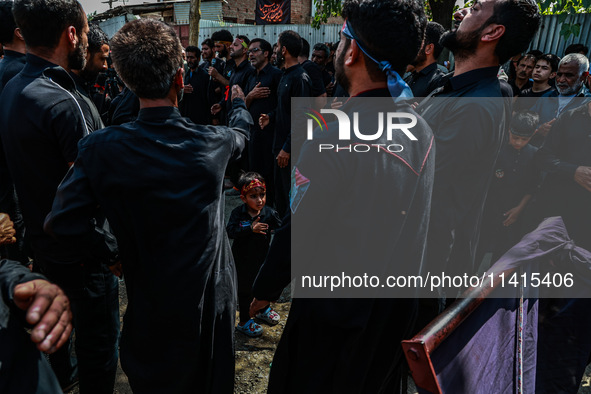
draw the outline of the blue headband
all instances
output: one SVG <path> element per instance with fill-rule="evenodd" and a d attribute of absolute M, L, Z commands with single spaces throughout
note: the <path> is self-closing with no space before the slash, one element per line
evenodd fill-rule
<path fill-rule="evenodd" d="M 380 70 L 386 73 L 387 77 L 387 83 L 388 89 L 392 97 L 397 101 L 403 99 L 413 98 L 414 96 L 410 88 L 407 84 L 393 68 L 389 61 L 378 61 L 365 50 L 364 45 L 361 40 L 357 38 L 350 24 L 349 25 L 346 19 L 341 32 L 348 38 L 356 41 L 357 45 L 362 52 L 379 66 Z"/>

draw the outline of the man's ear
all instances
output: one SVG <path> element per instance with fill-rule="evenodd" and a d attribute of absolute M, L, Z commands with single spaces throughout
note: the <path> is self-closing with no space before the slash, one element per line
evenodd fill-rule
<path fill-rule="evenodd" d="M 179 89 L 179 90 L 184 88 L 184 71 L 182 67 L 180 67 L 177 71 L 174 78 L 174 83 Z"/>
<path fill-rule="evenodd" d="M 426 55 L 429 55 L 433 53 L 434 49 L 434 45 L 433 43 L 429 43 L 431 44 L 427 44 L 424 48 L 424 51 Z"/>
<path fill-rule="evenodd" d="M 493 41 L 498 40 L 502 37 L 505 32 L 505 26 L 497 24 L 490 24 L 485 28 L 481 37 L 481 41 L 489 42 Z"/>
<path fill-rule="evenodd" d="M 551 72 L 549 76 L 549 79 L 554 79 L 556 76 L 556 72 Z"/>
<path fill-rule="evenodd" d="M 72 46 L 74 49 L 78 45 L 78 41 L 79 37 L 78 37 L 76 28 L 73 26 L 69 26 L 66 31 L 68 41 Z"/>
<path fill-rule="evenodd" d="M 16 29 L 15 27 L 14 34 L 19 40 L 24 41 L 24 36 L 23 38 L 21 31 L 19 30 L 21 29 L 17 27 Z"/>
<path fill-rule="evenodd" d="M 357 62 L 362 53 L 357 44 L 356 40 L 351 40 L 351 42 L 349 46 L 345 52 L 344 60 L 344 64 L 348 66 L 350 66 Z"/>

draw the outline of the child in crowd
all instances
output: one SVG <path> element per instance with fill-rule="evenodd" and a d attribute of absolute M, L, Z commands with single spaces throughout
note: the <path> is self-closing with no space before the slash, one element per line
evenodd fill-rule
<path fill-rule="evenodd" d="M 534 111 L 518 111 L 512 116 L 509 140 L 501 149 L 496 163 L 485 206 L 481 230 L 480 251 L 478 263 L 480 263 L 486 252 L 493 252 L 493 263 L 511 247 L 520 240 L 523 235 L 523 227 L 519 219 L 535 191 L 539 180 L 539 172 L 534 162 L 534 155 L 538 148 L 528 144 L 539 124 L 539 117 Z"/>
<path fill-rule="evenodd" d="M 238 284 L 239 320 L 237 330 L 251 337 L 261 336 L 263 331 L 262 327 L 249 317 L 249 310 L 250 304 L 253 298 L 252 285 L 268 251 L 271 237 L 271 232 L 280 226 L 281 221 L 276 211 L 266 206 L 266 187 L 265 182 L 261 175 L 253 172 L 249 172 L 240 176 L 237 187 L 240 191 L 240 198 L 245 203 L 232 211 L 227 227 L 228 237 L 234 240 L 232 249 L 237 271 Z M 280 316 L 269 306 L 257 314 L 256 318 L 274 326 L 279 322 Z"/>

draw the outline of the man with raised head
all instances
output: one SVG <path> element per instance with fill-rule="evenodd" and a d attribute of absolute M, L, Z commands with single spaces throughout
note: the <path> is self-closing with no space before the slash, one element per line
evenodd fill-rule
<path fill-rule="evenodd" d="M 236 306 L 235 269 L 224 225 L 222 188 L 224 172 L 229 162 L 238 158 L 245 146 L 252 120 L 243 101 L 243 93 L 237 85 L 233 90 L 233 110 L 230 114 L 230 127 L 201 126 L 182 117 L 178 109 L 178 98 L 183 88 L 182 46 L 173 29 L 160 21 L 142 19 L 126 23 L 111 40 L 113 64 L 121 78 L 140 100 L 140 110 L 136 121 L 119 126 L 112 126 L 91 134 L 81 142 L 78 157 L 59 188 L 51 211 L 46 220 L 45 229 L 71 247 L 93 250 L 94 244 L 88 226 L 88 220 L 97 206 L 101 207 L 119 241 L 121 265 L 124 275 L 129 302 L 121 340 L 121 363 L 134 392 L 182 393 L 195 391 L 207 393 L 233 393 L 234 359 L 233 337 Z"/>
<path fill-rule="evenodd" d="M 439 83 L 444 74 L 437 66 L 437 60 L 444 47 L 438 42 L 445 30 L 439 23 L 433 22 L 429 22 L 426 29 L 424 44 L 416 59 L 411 63 L 415 68 L 405 80 L 409 85 L 415 97 L 426 97 L 432 91 L 439 86 Z"/>
<path fill-rule="evenodd" d="M 13 13 L 27 46 L 27 63 L 23 70 L 6 85 L 0 99 L 3 104 L 0 110 L 0 135 L 11 176 L 15 184 L 34 257 L 34 266 L 63 289 L 72 302 L 73 322 L 76 333 L 76 350 L 81 393 L 112 393 L 117 368 L 119 327 L 118 294 L 118 281 L 106 265 L 117 263 L 117 248 L 113 236 L 93 224 L 95 220 L 87 222 L 96 247 L 93 251 L 68 249 L 43 231 L 43 222 L 51 207 L 57 187 L 76 157 L 80 139 L 89 133 L 80 103 L 82 99 L 68 70 L 85 68 L 88 26 L 85 12 L 76 0 L 17 0 L 13 6 Z M 51 363 L 63 388 L 75 381 L 76 369 L 71 360 L 69 350 L 67 345 L 51 356 Z"/>
<path fill-rule="evenodd" d="M 515 54 L 525 50 L 540 25 L 540 15 L 536 3 L 531 0 L 483 0 L 475 3 L 472 7 L 458 11 L 455 16 L 458 27 L 442 35 L 442 44 L 451 50 L 455 57 L 455 70 L 453 76 L 429 99 L 421 103 L 418 110 L 433 129 L 436 140 L 436 165 L 425 271 L 464 273 L 473 271 L 481 217 L 495 162 L 504 137 L 506 123 L 510 114 L 507 103 L 503 98 L 497 74 L 499 66 Z M 438 306 L 433 309 L 422 323 L 426 323 L 437 314 Z M 453 299 L 457 294 L 446 294 Z"/>
<path fill-rule="evenodd" d="M 343 3 L 343 15 L 346 19 L 335 59 L 336 77 L 352 98 L 338 110 L 352 118 L 370 113 L 363 123 L 365 129 L 375 131 L 378 121 L 374 116 L 381 108 L 416 119 L 411 131 L 416 140 L 409 140 L 404 133 L 384 133 L 370 142 L 356 136 L 348 140 L 339 140 L 339 122 L 322 110 L 329 124 L 315 129 L 313 139 L 305 142 L 293 171 L 291 226 L 278 231 L 273 245 L 253 287 L 255 298 L 250 314 L 278 297 L 290 277 L 289 256 L 279 256 L 276 245 L 286 241 L 285 234 L 291 232 L 294 276 L 300 281 L 298 273 L 315 269 L 319 272 L 351 275 L 359 271 L 418 275 L 424 252 L 434 165 L 433 136 L 429 127 L 402 98 L 412 97 L 412 93 L 400 76 L 419 51 L 427 21 L 421 4 L 411 0 L 348 0 Z M 375 298 L 392 297 L 392 293 L 369 290 L 368 298 L 294 298 L 288 320 L 273 361 L 268 393 L 359 393 L 398 392 L 402 375 L 403 356 L 400 341 L 411 336 L 416 310 L 416 298 Z M 385 148 L 397 144 L 405 148 L 394 153 Z M 359 293 L 339 293 L 337 297 L 356 297 Z M 319 141 L 334 148 L 319 151 Z M 355 150 L 366 144 L 374 144 L 371 150 Z"/>

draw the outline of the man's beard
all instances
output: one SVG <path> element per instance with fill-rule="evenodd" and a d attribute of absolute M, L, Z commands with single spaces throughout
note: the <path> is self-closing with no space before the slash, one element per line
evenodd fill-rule
<path fill-rule="evenodd" d="M 560 95 L 565 96 L 576 94 L 581 88 L 584 82 L 580 81 L 576 83 L 572 86 L 567 87 L 569 88 L 561 89 L 557 84 L 556 87 Z"/>
<path fill-rule="evenodd" d="M 350 88 L 350 83 L 348 79 L 345 74 L 344 68 L 344 64 L 345 50 L 342 50 L 339 56 L 335 58 L 335 78 L 338 84 L 348 93 Z"/>
<path fill-rule="evenodd" d="M 456 59 L 465 59 L 473 55 L 478 46 L 480 39 L 480 35 L 485 26 L 483 26 L 475 31 L 468 33 L 461 33 L 456 29 L 445 32 L 440 39 L 440 43 L 451 51 Z"/>
<path fill-rule="evenodd" d="M 79 37 L 78 45 L 73 51 L 68 54 L 68 68 L 72 70 L 83 70 L 86 64 L 86 49 L 84 44 L 82 41 L 81 37 Z"/>
<path fill-rule="evenodd" d="M 414 67 L 421 65 L 426 61 L 427 57 L 423 46 L 419 52 L 416 57 L 411 63 L 411 65 L 416 66 Z"/>

